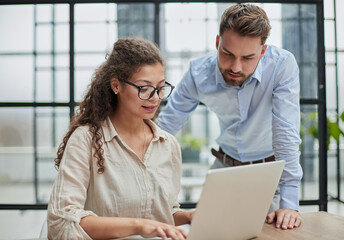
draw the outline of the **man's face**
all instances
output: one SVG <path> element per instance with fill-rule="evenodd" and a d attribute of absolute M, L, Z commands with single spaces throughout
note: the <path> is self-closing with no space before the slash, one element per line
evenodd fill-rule
<path fill-rule="evenodd" d="M 217 35 L 216 42 L 216 47 L 218 51 L 218 65 L 221 72 L 225 81 L 228 85 L 235 86 L 241 86 L 245 80 L 249 78 L 254 72 L 257 66 L 260 59 L 264 54 L 268 45 L 261 45 L 261 38 L 259 37 L 242 36 L 232 30 L 226 30 L 221 36 Z"/>

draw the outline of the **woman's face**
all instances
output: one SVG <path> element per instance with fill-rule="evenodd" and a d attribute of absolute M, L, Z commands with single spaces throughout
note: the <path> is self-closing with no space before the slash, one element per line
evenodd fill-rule
<path fill-rule="evenodd" d="M 118 114 L 125 114 L 127 118 L 131 118 L 150 119 L 154 117 L 155 113 L 159 106 L 161 101 L 158 96 L 156 90 L 152 97 L 147 100 L 143 100 L 139 98 L 138 93 L 139 89 L 138 88 L 127 83 L 120 81 L 119 88 L 117 96 L 118 102 L 117 109 L 120 113 Z M 163 66 L 159 63 L 152 65 L 146 65 L 140 68 L 137 72 L 133 74 L 131 78 L 126 80 L 138 86 L 146 86 L 148 85 L 157 88 L 164 86 L 165 82 L 164 70 Z"/>

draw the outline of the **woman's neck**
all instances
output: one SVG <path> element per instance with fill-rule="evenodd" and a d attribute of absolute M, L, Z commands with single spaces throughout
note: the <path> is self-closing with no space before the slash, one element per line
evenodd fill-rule
<path fill-rule="evenodd" d="M 115 113 L 110 116 L 111 121 L 115 128 L 117 132 L 121 133 L 119 132 L 125 133 L 130 135 L 134 135 L 141 134 L 143 130 L 143 125 L 145 125 L 144 120 L 139 118 L 135 119 L 131 118 L 128 118 L 120 114 L 115 114 Z"/>
<path fill-rule="evenodd" d="M 112 115 L 111 122 L 122 140 L 135 152 L 141 161 L 144 161 L 144 156 L 150 142 L 152 138 L 151 133 L 149 128 L 146 124 L 143 119 L 125 119 L 121 116 Z"/>

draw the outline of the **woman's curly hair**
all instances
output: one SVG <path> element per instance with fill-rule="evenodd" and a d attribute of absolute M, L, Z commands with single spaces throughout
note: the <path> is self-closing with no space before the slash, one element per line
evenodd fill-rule
<path fill-rule="evenodd" d="M 110 86 L 111 79 L 116 78 L 120 80 L 126 79 L 130 79 L 132 75 L 145 65 L 152 65 L 159 63 L 164 67 L 164 61 L 158 47 L 154 44 L 144 39 L 130 38 L 125 38 L 116 41 L 110 54 L 105 62 L 98 67 L 93 75 L 91 84 L 88 87 L 88 91 L 85 96 L 83 101 L 79 103 L 79 108 L 76 114 L 72 119 L 68 131 L 58 149 L 55 161 L 55 167 L 58 169 L 68 141 L 73 132 L 80 126 L 88 125 L 92 136 L 92 147 L 95 151 L 93 156 L 97 159 L 98 173 L 103 173 L 105 169 L 103 151 L 102 147 L 103 143 L 102 141 L 103 135 L 101 128 L 102 122 L 115 110 L 117 103 L 117 98 Z"/>

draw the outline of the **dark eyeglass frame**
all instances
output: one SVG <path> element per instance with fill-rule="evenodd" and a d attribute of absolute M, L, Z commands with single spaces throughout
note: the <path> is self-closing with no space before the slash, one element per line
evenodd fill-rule
<path fill-rule="evenodd" d="M 148 100 L 154 96 L 155 92 L 157 92 L 160 100 L 166 99 L 170 96 L 172 92 L 175 87 L 176 86 L 174 86 L 166 81 L 165 80 L 165 85 L 161 87 L 157 88 L 150 85 L 139 86 L 131 82 L 124 79 L 121 79 L 121 81 L 137 88 L 138 90 L 138 96 L 141 100 Z M 155 89 L 150 93 L 149 98 L 143 99 L 140 97 L 140 92 L 143 87 L 150 87 Z M 161 98 L 159 94 L 160 90 L 164 88 L 165 86 L 166 85 L 167 85 L 171 87 L 171 90 L 168 96 Z"/>

